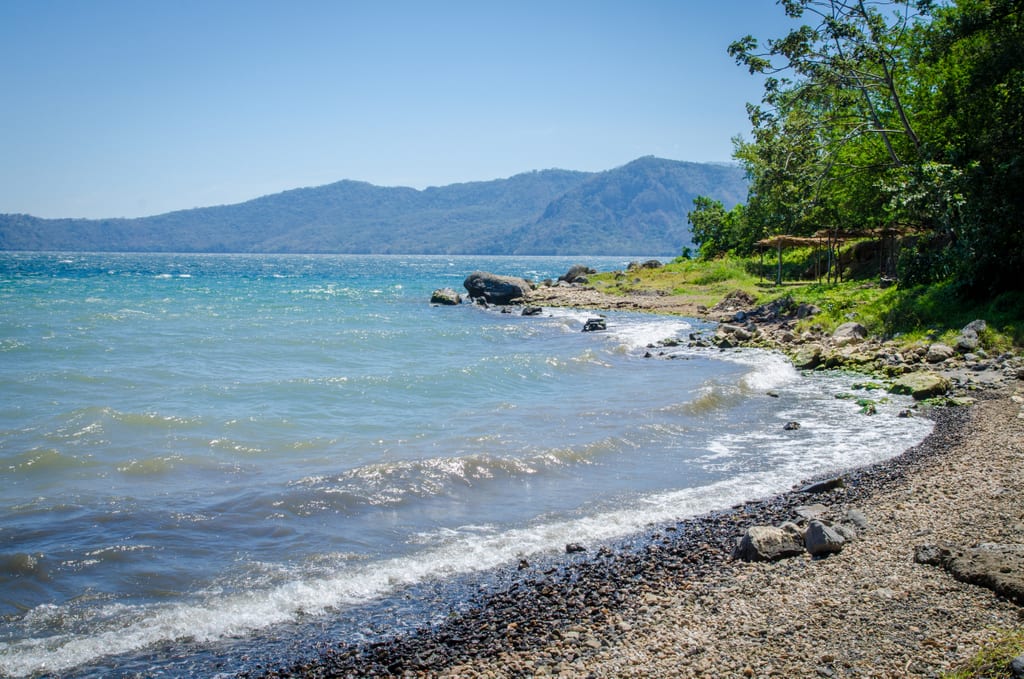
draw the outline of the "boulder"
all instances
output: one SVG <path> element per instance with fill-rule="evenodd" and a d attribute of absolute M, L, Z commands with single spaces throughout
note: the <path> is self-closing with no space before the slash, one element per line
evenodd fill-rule
<path fill-rule="evenodd" d="M 482 299 L 490 304 L 505 305 L 522 298 L 532 289 L 532 285 L 522 278 L 507 276 L 502 276 L 487 272 L 475 271 L 465 279 L 464 286 L 473 300 Z"/>
<path fill-rule="evenodd" d="M 542 314 L 544 308 L 530 305 L 527 305 L 522 308 L 521 315 L 524 316 L 534 316 Z"/>
<path fill-rule="evenodd" d="M 970 354 L 978 349 L 980 345 L 980 339 L 976 331 L 966 327 L 960 334 L 957 340 L 955 350 L 962 354 Z"/>
<path fill-rule="evenodd" d="M 631 271 L 641 269 L 657 269 L 662 267 L 663 265 L 660 261 L 652 259 L 641 262 L 630 262 L 626 270 Z"/>
<path fill-rule="evenodd" d="M 840 552 L 847 541 L 833 528 L 818 520 L 811 520 L 805 532 L 804 546 L 812 556 L 824 556 Z"/>
<path fill-rule="evenodd" d="M 750 526 L 738 542 L 732 556 L 736 559 L 747 561 L 774 561 L 798 555 L 804 553 L 804 548 L 797 534 L 792 531 L 772 526 Z"/>
<path fill-rule="evenodd" d="M 855 322 L 848 322 L 840 325 L 833 333 L 832 338 L 835 343 L 840 346 L 851 343 L 858 342 L 864 339 L 868 336 L 868 330 L 862 325 Z"/>
<path fill-rule="evenodd" d="M 789 421 L 784 425 L 783 429 L 787 431 L 794 431 L 799 430 L 801 426 L 799 422 L 793 421 Z"/>
<path fill-rule="evenodd" d="M 985 320 L 981 319 L 976 319 L 964 327 L 963 331 L 972 331 L 979 335 L 987 329 L 987 324 Z"/>
<path fill-rule="evenodd" d="M 941 363 L 953 357 L 956 353 L 953 348 L 941 343 L 934 343 L 928 347 L 925 359 L 928 363 Z"/>
<path fill-rule="evenodd" d="M 600 317 L 588 318 L 582 330 L 584 332 L 588 332 L 605 330 L 607 329 L 606 320 Z"/>
<path fill-rule="evenodd" d="M 957 580 L 984 587 L 1019 604 L 1024 606 L 1024 544 L 1005 544 L 985 543 L 972 548 L 953 551 L 950 557 L 945 561 L 944 566 Z"/>
<path fill-rule="evenodd" d="M 821 309 L 814 304 L 801 303 L 797 308 L 796 315 L 798 319 L 803 319 L 812 316 L 817 315 L 821 313 Z"/>
<path fill-rule="evenodd" d="M 432 293 L 430 304 L 449 305 L 458 305 L 462 303 L 462 298 L 455 290 L 449 287 L 436 290 Z"/>
<path fill-rule="evenodd" d="M 911 395 L 916 401 L 943 395 L 951 389 L 951 381 L 947 377 L 926 371 L 909 373 L 898 378 L 889 389 L 890 393 L 905 395 Z"/>
<path fill-rule="evenodd" d="M 809 344 L 800 347 L 792 359 L 793 365 L 798 369 L 813 369 L 821 363 L 822 359 L 822 350 L 820 346 L 816 344 Z"/>
<path fill-rule="evenodd" d="M 597 273 L 595 269 L 583 265 L 578 264 L 571 266 L 567 272 L 558 278 L 559 281 L 570 283 L 576 282 L 579 278 L 589 275 Z"/>

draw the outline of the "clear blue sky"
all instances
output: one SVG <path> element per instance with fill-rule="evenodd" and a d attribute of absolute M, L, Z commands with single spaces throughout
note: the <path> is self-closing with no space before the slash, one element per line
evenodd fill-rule
<path fill-rule="evenodd" d="M 470 1 L 465 2 L 194 0 L 0 0 L 0 212 L 23 212 L 45 217 L 106 217 L 150 215 L 177 209 L 239 202 L 265 194 L 348 179 L 415 188 L 505 177 L 535 169 L 606 170 L 646 155 L 689 161 L 729 161 L 735 134 L 750 135 L 744 103 L 760 99 L 760 83 L 726 55 L 726 45 L 747 32 L 763 38 L 781 36 L 786 20 L 774 0 Z"/>

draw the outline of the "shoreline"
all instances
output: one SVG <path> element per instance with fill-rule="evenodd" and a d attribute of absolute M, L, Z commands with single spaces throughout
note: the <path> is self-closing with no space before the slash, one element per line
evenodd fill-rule
<path fill-rule="evenodd" d="M 876 676 L 936 676 L 963 663 L 1000 629 L 1024 624 L 1024 609 L 982 587 L 961 583 L 940 567 L 914 563 L 915 548 L 927 544 L 969 546 L 982 542 L 1024 542 L 1024 510 L 1016 499 L 1024 495 L 1019 472 L 1024 461 L 1024 415 L 1020 382 L 1004 381 L 979 388 L 977 401 L 969 407 L 931 409 L 936 428 L 921 443 L 886 461 L 842 473 L 843 486 L 815 495 L 795 490 L 709 514 L 662 525 L 597 549 L 520 567 L 504 590 L 483 596 L 439 626 L 382 641 L 331 648 L 316 659 L 241 676 L 365 677 L 369 676 L 421 677 Z M 748 563 L 731 559 L 733 544 L 750 525 L 778 524 L 797 518 L 796 507 L 813 503 L 825 504 L 832 516 L 853 508 L 866 516 L 866 527 L 842 552 L 822 559 L 805 555 L 773 562 Z M 709 317 L 681 300 L 667 308 L 661 296 L 610 304 L 608 294 L 569 288 L 543 300 L 531 295 L 527 303 L 597 309 L 622 309 Z"/>
<path fill-rule="evenodd" d="M 1024 541 L 1024 515 L 1018 501 L 1021 491 L 1018 471 L 1024 459 L 1024 420 L 1008 389 L 999 391 L 968 407 L 936 409 L 936 428 L 924 441 L 893 459 L 843 473 L 844 486 L 814 496 L 796 490 L 722 511 L 654 527 L 628 540 L 584 554 L 522 567 L 505 590 L 484 596 L 443 624 L 384 641 L 332 648 L 313 660 L 245 676 L 361 677 L 376 676 L 443 677 L 798 676 L 935 676 L 965 661 L 1000 628 L 1023 624 L 1024 610 L 982 587 L 961 583 L 940 568 L 914 563 L 914 547 L 927 543 L 968 545 L 996 540 Z M 823 502 L 834 511 L 855 507 L 865 514 L 869 525 L 845 551 L 822 560 L 804 556 L 774 562 L 748 563 L 730 559 L 733 543 L 747 526 L 793 519 L 796 506 Z"/>

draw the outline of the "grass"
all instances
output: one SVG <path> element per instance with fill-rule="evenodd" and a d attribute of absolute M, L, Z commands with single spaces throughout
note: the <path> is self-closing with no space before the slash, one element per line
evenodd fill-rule
<path fill-rule="evenodd" d="M 1008 292 L 988 301 L 967 300 L 958 296 L 954 282 L 904 289 L 894 285 L 884 287 L 880 283 L 876 264 L 868 262 L 844 273 L 845 281 L 837 283 L 795 280 L 800 274 L 813 271 L 813 252 L 798 250 L 784 254 L 783 269 L 786 282 L 781 287 L 774 284 L 774 267 L 763 266 L 759 258 L 724 257 L 709 261 L 680 258 L 660 268 L 604 273 L 589 277 L 595 288 L 611 294 L 648 293 L 685 295 L 695 303 L 712 307 L 730 293 L 740 290 L 749 294 L 760 304 L 787 297 L 795 304 L 814 304 L 822 313 L 800 322 L 798 329 L 808 329 L 814 325 L 828 333 L 846 321 L 858 321 L 874 335 L 906 344 L 941 341 L 954 345 L 961 329 L 975 319 L 985 319 L 989 328 L 981 334 L 981 344 L 989 352 L 1003 352 L 1024 346 L 1024 292 Z"/>
<path fill-rule="evenodd" d="M 726 257 L 710 261 L 699 261 L 680 258 L 659 269 L 643 269 L 620 272 L 603 273 L 589 277 L 592 285 L 599 290 L 612 294 L 623 294 L 641 292 L 653 292 L 688 296 L 697 304 L 703 304 L 710 307 L 722 300 L 728 294 L 736 290 L 742 290 L 754 296 L 759 301 L 766 301 L 771 297 L 758 286 L 758 277 L 749 271 L 749 259 Z"/>
<path fill-rule="evenodd" d="M 1010 679 L 1012 675 L 1009 668 L 1010 662 L 1016 657 L 1024 652 L 1024 628 L 1008 630 L 1001 630 L 998 637 L 986 645 L 961 668 L 954 672 L 944 675 L 944 679 Z"/>

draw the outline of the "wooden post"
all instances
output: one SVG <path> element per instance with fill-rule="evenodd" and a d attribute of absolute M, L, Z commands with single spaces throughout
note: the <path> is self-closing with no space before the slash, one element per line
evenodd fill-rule
<path fill-rule="evenodd" d="M 782 281 L 782 241 L 780 238 L 777 245 L 778 259 L 778 263 L 776 281 L 776 285 L 781 287 Z"/>

